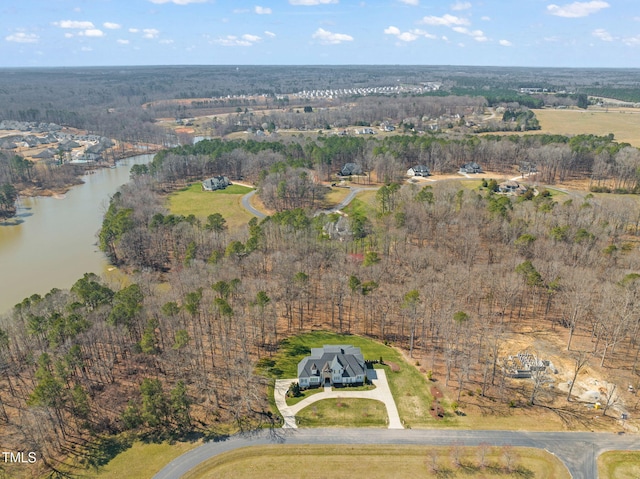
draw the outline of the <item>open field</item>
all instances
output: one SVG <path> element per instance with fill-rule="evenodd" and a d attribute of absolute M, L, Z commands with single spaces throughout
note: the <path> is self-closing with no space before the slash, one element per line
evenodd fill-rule
<path fill-rule="evenodd" d="M 231 185 L 224 190 L 210 191 L 203 191 L 200 183 L 196 183 L 183 190 L 169 195 L 168 202 L 168 208 L 172 214 L 188 215 L 192 214 L 201 219 L 206 219 L 206 217 L 214 213 L 220 213 L 225 219 L 230 230 L 246 225 L 253 216 L 244 209 L 241 204 L 241 199 L 243 195 L 250 192 L 251 188 L 238 185 Z"/>
<path fill-rule="evenodd" d="M 599 479 L 634 479 L 640 477 L 640 452 L 636 451 L 611 451 L 601 454 L 598 458 L 598 473 Z"/>
<path fill-rule="evenodd" d="M 341 203 L 348 195 L 350 192 L 350 188 L 336 187 L 331 187 L 330 191 L 326 195 L 322 207 L 324 209 L 330 209 L 335 207 Z"/>
<path fill-rule="evenodd" d="M 347 469 L 350 479 L 389 479 L 401 477 L 445 477 L 449 479 L 462 478 L 470 479 L 477 478 L 494 479 L 512 477 L 551 479 L 566 479 L 570 477 L 566 469 L 558 459 L 543 451 L 526 448 L 514 448 L 517 458 L 513 463 L 514 472 L 506 472 L 503 451 L 497 448 L 491 448 L 486 457 L 487 468 L 479 468 L 478 448 L 462 447 L 459 468 L 453 464 L 450 447 L 397 446 L 336 445 L 326 446 L 290 446 L 277 445 L 244 448 L 218 456 L 205 462 L 185 475 L 183 479 L 201 479 L 215 477 L 251 479 L 261 479 L 265 477 L 294 478 L 306 477 L 305 472 L 311 471 L 314 478 L 343 478 Z M 431 472 L 430 467 L 434 455 L 439 468 L 438 472 Z"/>
<path fill-rule="evenodd" d="M 359 192 L 352 202 L 344 209 L 345 213 L 352 215 L 360 213 L 368 217 L 376 213 L 377 204 L 376 197 L 377 191 L 371 190 Z"/>
<path fill-rule="evenodd" d="M 390 347 L 365 338 L 351 335 L 341 335 L 329 332 L 319 331 L 292 337 L 284 341 L 277 355 L 272 358 L 273 364 L 265 370 L 266 374 L 276 378 L 293 378 L 297 376 L 297 364 L 301 359 L 309 354 L 311 347 L 321 347 L 326 344 L 349 344 L 356 347 L 360 347 L 365 359 L 378 360 L 382 359 L 386 364 L 393 363 L 395 371 L 387 366 L 375 365 L 385 368 L 389 386 L 396 402 L 400 417 L 408 426 L 435 426 L 437 421 L 430 414 L 430 408 L 432 400 L 427 381 L 416 368 L 406 363 L 399 352 Z M 455 419 L 447 417 L 443 421 L 448 422 Z"/>
<path fill-rule="evenodd" d="M 128 449 L 120 453 L 103 467 L 97 471 L 93 470 L 90 474 L 86 472 L 84 476 L 99 479 L 118 479 L 149 478 L 159 471 L 168 463 L 175 458 L 188 451 L 200 445 L 200 441 L 195 442 L 179 442 L 171 444 L 167 442 L 157 443 L 150 443 L 136 442 Z M 79 477 L 84 477 L 81 473 Z"/>
<path fill-rule="evenodd" d="M 634 109 L 619 109 L 607 111 L 601 109 L 595 110 L 564 110 L 544 109 L 535 111 L 535 115 L 539 120 L 542 130 L 529 132 L 531 134 L 541 133 L 571 135 L 582 134 L 606 135 L 613 132 L 616 141 L 629 143 L 634 146 L 640 147 L 640 110 Z"/>
<path fill-rule="evenodd" d="M 385 427 L 388 423 L 388 417 L 385 405 L 379 401 L 368 399 L 338 399 L 330 398 L 315 403 L 301 410 L 296 416 L 300 427 Z"/>

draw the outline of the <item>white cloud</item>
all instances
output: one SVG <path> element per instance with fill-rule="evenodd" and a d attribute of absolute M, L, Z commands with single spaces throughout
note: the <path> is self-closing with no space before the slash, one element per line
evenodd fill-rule
<path fill-rule="evenodd" d="M 454 27 L 451 29 L 459 33 L 471 36 L 474 40 L 480 42 L 484 42 L 488 40 L 488 39 L 481 30 L 470 30 L 465 27 Z"/>
<path fill-rule="evenodd" d="M 640 35 L 636 35 L 636 36 L 624 38 L 623 41 L 626 45 L 631 46 L 639 46 L 640 44 Z"/>
<path fill-rule="evenodd" d="M 229 35 L 223 38 L 220 38 L 214 41 L 216 43 L 223 46 L 246 46 L 244 47 L 252 46 L 252 43 L 249 41 L 241 39 L 233 35 Z"/>
<path fill-rule="evenodd" d="M 267 15 L 272 13 L 272 9 L 267 7 L 257 6 L 256 5 L 254 10 L 256 14 L 261 15 Z"/>
<path fill-rule="evenodd" d="M 481 19 L 483 21 L 491 21 L 491 17 L 487 16 L 482 16 Z"/>
<path fill-rule="evenodd" d="M 213 43 L 219 44 L 219 45 L 232 47 L 235 46 L 240 46 L 247 47 L 252 46 L 256 43 L 261 41 L 263 39 L 261 37 L 256 35 L 250 34 L 244 34 L 241 36 L 231 35 L 213 40 Z"/>
<path fill-rule="evenodd" d="M 54 22 L 53 25 L 57 26 L 64 29 L 91 29 L 95 28 L 93 23 L 89 21 L 82 21 L 65 20 L 58 22 Z"/>
<path fill-rule="evenodd" d="M 64 37 L 67 38 L 73 38 L 75 34 L 71 33 L 68 32 L 64 34 Z"/>
<path fill-rule="evenodd" d="M 101 37 L 105 36 L 104 32 L 98 29 L 87 29 L 77 34 L 81 36 L 92 37 Z"/>
<path fill-rule="evenodd" d="M 143 37 L 149 39 L 153 39 L 157 38 L 160 33 L 160 31 L 156 29 L 151 28 L 149 29 L 143 29 Z"/>
<path fill-rule="evenodd" d="M 592 35 L 600 39 L 600 40 L 610 42 L 614 40 L 614 39 L 611 34 L 606 31 L 606 30 L 600 28 L 595 30 L 592 33 Z"/>
<path fill-rule="evenodd" d="M 594 0 L 587 2 L 576 2 L 562 6 L 560 6 L 553 4 L 547 6 L 547 11 L 553 15 L 568 18 L 575 18 L 584 17 L 597 12 L 602 9 L 607 8 L 610 6 L 607 2 L 599 0 Z"/>
<path fill-rule="evenodd" d="M 450 27 L 456 25 L 469 25 L 469 20 L 459 17 L 448 14 L 446 14 L 441 17 L 431 16 L 426 16 L 419 22 L 424 24 L 438 26 L 446 26 Z"/>
<path fill-rule="evenodd" d="M 126 39 L 119 39 L 118 38 L 117 43 L 121 44 L 126 45 L 130 43 L 130 41 Z"/>
<path fill-rule="evenodd" d="M 398 39 L 405 42 L 411 42 L 416 40 L 420 37 L 419 36 L 411 32 L 403 32 L 397 36 Z"/>
<path fill-rule="evenodd" d="M 6 36 L 5 38 L 6 41 L 18 43 L 37 43 L 39 40 L 39 36 L 35 34 L 30 34 L 22 32 L 19 32 Z"/>
<path fill-rule="evenodd" d="M 173 44 L 174 42 L 174 40 L 168 39 L 164 39 L 159 41 L 160 44 L 164 44 L 166 45 Z"/>
<path fill-rule="evenodd" d="M 120 29 L 121 27 L 121 25 L 116 23 L 108 22 L 104 22 L 103 25 L 104 28 L 109 29 Z"/>
<path fill-rule="evenodd" d="M 457 1 L 457 2 L 452 5 L 451 4 L 451 9 L 455 11 L 467 10 L 468 9 L 472 8 L 472 4 L 470 2 L 462 1 Z"/>
<path fill-rule="evenodd" d="M 129 28 L 128 32 L 129 31 L 131 33 L 138 33 L 139 31 L 139 29 L 135 28 Z"/>
<path fill-rule="evenodd" d="M 502 46 L 508 47 L 512 46 L 512 42 L 508 41 L 509 40 L 501 39 L 503 40 L 499 40 L 499 44 Z"/>
<path fill-rule="evenodd" d="M 327 4 L 337 4 L 339 0 L 289 0 L 289 3 L 292 5 L 312 6 L 316 5 Z"/>
<path fill-rule="evenodd" d="M 405 32 L 401 32 L 396 26 L 390 26 L 384 30 L 384 33 L 387 34 L 396 36 L 400 41 L 407 42 L 411 42 L 416 40 L 420 37 L 424 37 L 430 39 L 436 39 L 436 36 L 425 31 L 420 29 L 413 29 Z"/>
<path fill-rule="evenodd" d="M 265 31 L 264 34 L 269 37 L 272 38 L 276 37 L 276 34 L 272 32 L 268 31 Z"/>
<path fill-rule="evenodd" d="M 327 31 L 319 27 L 311 37 L 318 40 L 323 44 L 339 44 L 346 41 L 352 41 L 355 39 L 348 34 L 334 33 Z"/>
<path fill-rule="evenodd" d="M 92 48 L 87 46 L 83 46 L 82 48 L 81 46 L 81 51 L 86 52 L 90 52 L 94 50 Z"/>
<path fill-rule="evenodd" d="M 413 6 L 418 6 L 419 4 L 419 0 L 398 0 L 402 3 Z"/>
<path fill-rule="evenodd" d="M 177 5 L 186 5 L 194 3 L 204 3 L 208 0 L 148 0 L 152 3 L 156 4 L 160 4 L 173 3 Z"/>

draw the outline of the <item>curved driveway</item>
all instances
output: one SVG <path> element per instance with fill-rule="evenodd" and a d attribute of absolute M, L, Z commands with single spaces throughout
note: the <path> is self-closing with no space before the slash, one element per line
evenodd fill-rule
<path fill-rule="evenodd" d="M 483 443 L 498 447 L 507 445 L 517 447 L 530 447 L 544 449 L 558 457 L 567 467 L 574 479 L 597 479 L 596 460 L 599 454 L 608 450 L 640 450 L 640 438 L 636 436 L 620 436 L 610 433 L 564 432 L 479 431 L 459 430 L 421 430 L 375 429 L 371 428 L 355 429 L 330 428 L 324 429 L 309 428 L 307 429 L 277 429 L 263 430 L 253 433 L 236 435 L 224 441 L 207 443 L 192 450 L 177 458 L 155 475 L 153 479 L 176 479 L 201 463 L 217 455 L 242 447 L 275 444 L 300 445 L 305 444 L 338 444 L 449 445 L 455 442 L 465 446 L 476 446 Z"/>
<path fill-rule="evenodd" d="M 267 215 L 253 207 L 250 202 L 251 197 L 255 194 L 257 190 L 253 190 L 242 197 L 241 200 L 242 206 L 250 213 L 260 219 L 263 219 L 267 217 Z"/>
<path fill-rule="evenodd" d="M 376 400 L 384 403 L 386 407 L 389 420 L 388 429 L 403 429 L 396 405 L 387 382 L 385 371 L 377 368 L 375 371 L 377 377 L 372 379 L 372 382 L 377 388 L 366 391 L 349 391 L 349 389 L 337 389 L 314 394 L 294 405 L 290 406 L 286 405 L 286 393 L 292 382 L 296 382 L 296 379 L 288 379 L 276 380 L 274 395 L 276 404 L 284 420 L 283 428 L 297 428 L 295 416 L 298 412 L 310 405 L 318 401 L 331 398 L 355 398 Z"/>

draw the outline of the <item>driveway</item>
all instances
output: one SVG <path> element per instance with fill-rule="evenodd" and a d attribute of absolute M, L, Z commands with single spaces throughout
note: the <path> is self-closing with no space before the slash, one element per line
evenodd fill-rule
<path fill-rule="evenodd" d="M 298 379 L 288 379 L 276 380 L 274 393 L 276 405 L 284 419 L 284 423 L 283 428 L 297 428 L 295 417 L 297 413 L 306 407 L 318 401 L 331 398 L 338 398 L 345 399 L 349 398 L 372 399 L 385 403 L 389 420 L 388 429 L 403 429 L 396 405 L 390 390 L 386 376 L 386 372 L 381 369 L 374 369 L 375 376 L 371 381 L 377 388 L 367 391 L 349 391 L 349 388 L 337 389 L 327 392 L 317 393 L 307 398 L 292 406 L 287 406 L 285 397 L 288 389 L 292 382 L 296 382 Z"/>

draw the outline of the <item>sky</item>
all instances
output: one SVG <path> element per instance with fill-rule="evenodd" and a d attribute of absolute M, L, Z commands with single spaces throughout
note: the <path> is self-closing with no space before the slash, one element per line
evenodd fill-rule
<path fill-rule="evenodd" d="M 227 0 L 3 0 L 0 4 L 0 67 L 108 66 L 119 65 L 354 65 L 362 64 L 409 65 L 455 65 L 640 68 L 640 0 L 594 0 L 569 2 L 553 0 Z"/>

